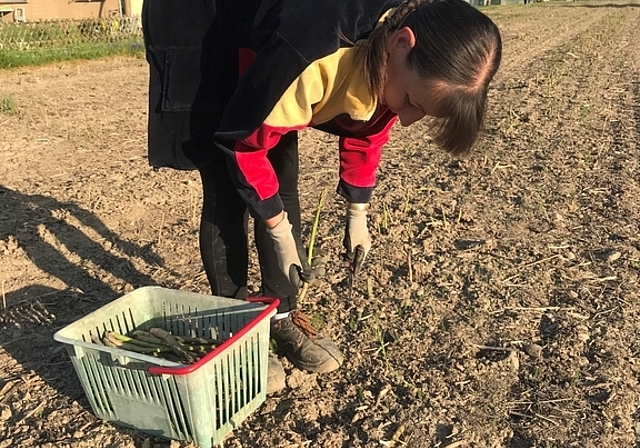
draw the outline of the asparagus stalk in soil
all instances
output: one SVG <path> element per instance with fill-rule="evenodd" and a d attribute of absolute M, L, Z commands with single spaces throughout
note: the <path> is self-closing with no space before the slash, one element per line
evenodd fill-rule
<path fill-rule="evenodd" d="M 309 242 L 308 255 L 307 261 L 310 267 L 312 263 L 313 252 L 317 231 L 319 224 L 320 215 L 323 205 L 324 200 L 327 190 L 328 189 L 324 188 L 321 194 L 315 216 L 314 221 L 312 228 Z M 304 283 L 298 295 L 297 301 L 302 302 L 306 296 L 309 287 L 309 283 Z"/>

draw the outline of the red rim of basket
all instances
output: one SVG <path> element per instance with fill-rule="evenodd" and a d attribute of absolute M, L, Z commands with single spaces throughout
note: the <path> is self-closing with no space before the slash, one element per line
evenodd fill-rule
<path fill-rule="evenodd" d="M 152 366 L 148 370 L 150 374 L 160 375 L 158 374 L 183 375 L 188 374 L 196 370 L 205 364 L 232 345 L 237 340 L 250 331 L 260 322 L 264 319 L 278 307 L 280 303 L 279 299 L 266 297 L 252 297 L 245 299 L 250 302 L 256 302 L 268 304 L 268 306 L 255 317 L 245 326 L 232 336 L 195 363 L 178 367 Z"/>

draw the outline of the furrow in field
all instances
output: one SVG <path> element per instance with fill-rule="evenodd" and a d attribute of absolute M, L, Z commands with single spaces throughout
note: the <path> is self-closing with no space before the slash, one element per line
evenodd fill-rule
<path fill-rule="evenodd" d="M 522 20 L 507 21 L 496 20 L 503 36 L 503 61 L 497 77 L 497 81 L 513 76 L 514 72 L 524 71 L 531 62 L 544 57 L 544 54 L 564 44 L 589 29 L 613 12 L 604 8 L 592 10 L 578 7 L 538 7 L 536 12 L 540 13 L 523 23 Z"/>

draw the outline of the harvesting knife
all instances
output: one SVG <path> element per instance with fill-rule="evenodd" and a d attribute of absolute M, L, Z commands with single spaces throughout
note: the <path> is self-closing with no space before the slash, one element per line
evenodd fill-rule
<path fill-rule="evenodd" d="M 357 245 L 354 250 L 354 254 L 353 258 L 350 262 L 348 269 L 349 276 L 348 277 L 349 292 L 348 296 L 351 300 L 354 284 L 358 276 L 363 264 L 365 253 L 363 246 Z"/>

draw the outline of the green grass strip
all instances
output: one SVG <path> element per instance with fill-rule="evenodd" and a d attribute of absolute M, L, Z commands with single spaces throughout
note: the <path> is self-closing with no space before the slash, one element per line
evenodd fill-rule
<path fill-rule="evenodd" d="M 26 66 L 39 66 L 54 62 L 76 60 L 85 60 L 117 55 L 124 55 L 144 57 L 144 46 L 141 38 L 130 39 L 111 42 L 77 43 L 64 47 L 35 48 L 28 50 L 3 50 L 0 54 L 0 69 L 16 68 Z"/>

